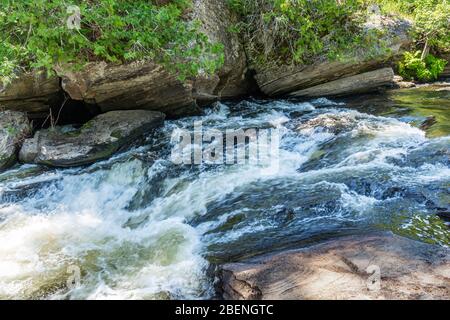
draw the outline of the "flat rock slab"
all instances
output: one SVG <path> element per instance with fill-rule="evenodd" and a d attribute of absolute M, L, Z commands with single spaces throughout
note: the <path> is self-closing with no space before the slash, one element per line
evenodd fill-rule
<path fill-rule="evenodd" d="M 353 94 L 370 92 L 381 87 L 394 84 L 394 71 L 390 68 L 383 68 L 374 71 L 368 72 L 353 76 L 340 79 L 306 89 L 297 91 L 290 94 L 290 96 L 297 97 L 321 97 L 340 96 Z"/>
<path fill-rule="evenodd" d="M 13 111 L 1 111 L 0 114 L 0 171 L 5 169 L 14 164 L 20 146 L 24 139 L 30 135 L 32 130 L 31 125 L 25 113 Z"/>
<path fill-rule="evenodd" d="M 432 299 L 450 299 L 450 249 L 426 244 L 387 233 L 377 233 L 372 235 L 345 237 L 307 248 L 282 252 L 248 260 L 244 262 L 227 264 L 221 268 L 221 287 L 225 299 L 257 300 L 284 299 Z"/>
<path fill-rule="evenodd" d="M 78 166 L 88 164 L 108 158 L 124 146 L 137 138 L 162 125 L 165 117 L 163 113 L 153 111 L 139 110 L 130 110 L 126 111 L 113 111 L 97 116 L 79 129 L 73 130 L 69 130 L 63 127 L 59 127 L 38 131 L 33 138 L 25 141 L 19 154 L 20 161 L 27 163 L 34 163 L 47 165 L 57 167 L 63 167 Z"/>

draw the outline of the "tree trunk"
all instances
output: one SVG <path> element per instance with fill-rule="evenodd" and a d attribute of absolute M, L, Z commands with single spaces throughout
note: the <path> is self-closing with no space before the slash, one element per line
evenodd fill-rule
<path fill-rule="evenodd" d="M 422 62 L 428 55 L 430 50 L 428 43 L 428 39 L 427 37 L 424 48 L 422 52 L 421 58 Z"/>

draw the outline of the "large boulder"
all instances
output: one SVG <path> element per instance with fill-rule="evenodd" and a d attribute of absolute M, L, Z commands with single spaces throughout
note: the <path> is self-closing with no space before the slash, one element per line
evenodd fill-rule
<path fill-rule="evenodd" d="M 5 86 L 0 83 L 0 105 L 6 109 L 10 110 L 27 112 L 28 116 L 31 118 L 45 118 L 48 114 L 51 106 L 57 103 L 60 99 L 61 89 L 59 83 L 59 78 L 55 77 L 49 77 L 43 72 L 32 72 L 21 74 L 11 83 Z"/>
<path fill-rule="evenodd" d="M 11 166 L 16 161 L 16 157 L 21 144 L 26 137 L 32 133 L 32 129 L 28 119 L 25 113 L 13 111 L 1 111 L 0 114 L 0 171 L 1 171 Z"/>
<path fill-rule="evenodd" d="M 139 137 L 163 124 L 165 116 L 161 112 L 142 110 L 130 110 L 128 111 L 113 111 L 102 114 L 96 117 L 78 129 L 67 127 L 57 127 L 38 131 L 33 138 L 25 140 L 19 154 L 19 160 L 26 163 L 34 163 L 47 165 L 57 167 L 66 167 L 83 165 L 92 163 L 96 161 L 108 158 L 123 147 Z"/>
<path fill-rule="evenodd" d="M 367 48 L 364 48 L 358 52 L 353 53 L 354 57 L 345 61 L 331 61 L 324 57 L 319 57 L 315 63 L 311 65 L 301 65 L 297 66 L 289 65 L 270 67 L 256 65 L 251 67 L 256 71 L 256 80 L 261 90 L 266 94 L 270 96 L 279 96 L 313 87 L 339 79 L 354 76 L 366 72 L 378 69 L 390 63 L 393 57 L 399 54 L 402 48 L 408 45 L 411 41 L 409 36 L 410 24 L 408 21 L 388 18 L 377 15 L 373 15 L 367 22 L 365 26 L 366 30 L 378 30 L 384 34 L 384 44 L 389 50 L 373 48 L 374 52 L 372 55 L 367 55 Z M 318 96 L 327 96 L 326 89 L 321 95 L 319 90 L 316 90 Z"/>
<path fill-rule="evenodd" d="M 62 79 L 62 88 L 75 100 L 81 100 L 99 107 L 102 112 L 124 109 L 144 109 L 161 111 L 171 117 L 185 116 L 198 113 L 200 106 L 220 98 L 240 97 L 247 92 L 246 69 L 246 56 L 242 45 L 237 34 L 229 32 L 230 27 L 237 22 L 237 17 L 230 10 L 225 0 L 195 0 L 189 18 L 202 21 L 202 31 L 209 37 L 210 41 L 224 44 L 225 54 L 225 61 L 223 67 L 215 75 L 207 76 L 200 76 L 193 80 L 181 82 L 177 77 L 161 66 L 152 62 L 135 62 L 122 65 L 109 64 L 102 62 L 89 64 L 81 72 L 73 72 L 62 69 L 57 70 Z"/>
<path fill-rule="evenodd" d="M 387 233 L 379 233 L 371 235 L 346 237 L 307 248 L 298 250 L 286 251 L 241 262 L 223 265 L 221 273 L 223 296 L 227 299 L 245 299 L 249 300 L 266 299 L 410 299 L 447 299 L 450 295 L 450 249 L 414 241 Z"/>

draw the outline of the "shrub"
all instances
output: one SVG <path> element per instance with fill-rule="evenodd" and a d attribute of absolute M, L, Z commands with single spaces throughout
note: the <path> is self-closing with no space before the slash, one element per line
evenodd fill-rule
<path fill-rule="evenodd" d="M 243 20 L 239 28 L 244 35 L 248 48 L 255 63 L 262 63 L 266 64 L 271 61 L 296 64 L 304 64 L 312 62 L 315 57 L 324 54 L 333 59 L 338 59 L 352 57 L 359 48 L 365 48 L 363 54 L 369 54 L 374 41 L 378 44 L 382 44 L 380 34 L 362 31 L 362 23 L 365 19 L 366 12 L 366 3 L 361 0 L 348 0 L 344 1 L 328 0 L 229 0 L 231 7 L 242 16 Z"/>
<path fill-rule="evenodd" d="M 399 62 L 399 74 L 403 77 L 408 80 L 431 81 L 436 80 L 443 71 L 448 61 L 441 59 L 437 58 L 430 54 L 424 59 L 421 58 L 422 54 L 421 51 L 416 51 L 415 53 L 405 52 L 403 60 Z"/>
<path fill-rule="evenodd" d="M 72 64 L 77 68 L 89 61 L 102 60 L 113 63 L 122 63 L 127 61 L 149 59 L 165 65 L 172 71 L 177 73 L 181 79 L 196 75 L 201 72 L 210 73 L 216 70 L 223 62 L 223 49 L 221 44 L 211 44 L 206 35 L 199 31 L 199 22 L 183 18 L 190 8 L 191 0 L 172 0 L 168 1 L 152 0 L 73 0 L 70 4 L 79 6 L 82 15 L 81 28 L 70 30 L 65 23 L 72 13 L 67 11 L 68 3 L 63 0 L 0 0 L 0 39 L 2 43 L 0 50 L 0 81 L 7 82 L 19 72 L 42 68 L 51 74 L 54 64 Z"/>

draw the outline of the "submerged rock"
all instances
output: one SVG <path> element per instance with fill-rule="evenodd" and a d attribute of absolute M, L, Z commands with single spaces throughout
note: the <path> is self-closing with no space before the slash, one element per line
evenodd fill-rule
<path fill-rule="evenodd" d="M 226 264 L 221 269 L 222 288 L 225 299 L 393 299 L 447 299 L 450 294 L 450 249 L 414 241 L 387 233 L 376 233 L 378 234 L 345 237 L 304 249 L 288 251 L 252 259 L 243 262 Z"/>
<path fill-rule="evenodd" d="M 16 160 L 17 153 L 21 144 L 26 137 L 31 134 L 32 130 L 30 123 L 25 113 L 12 111 L 1 111 L 0 114 L 0 171 L 1 171 L 11 166 Z"/>
<path fill-rule="evenodd" d="M 38 131 L 34 137 L 25 141 L 19 155 L 20 161 L 27 163 L 35 163 L 58 167 L 66 167 L 83 165 L 95 162 L 109 157 L 124 146 L 140 136 L 159 126 L 163 123 L 165 116 L 160 112 L 141 110 L 130 110 L 128 111 L 113 111 L 97 116 L 79 129 L 73 130 L 69 130 L 65 127 L 59 127 Z"/>

